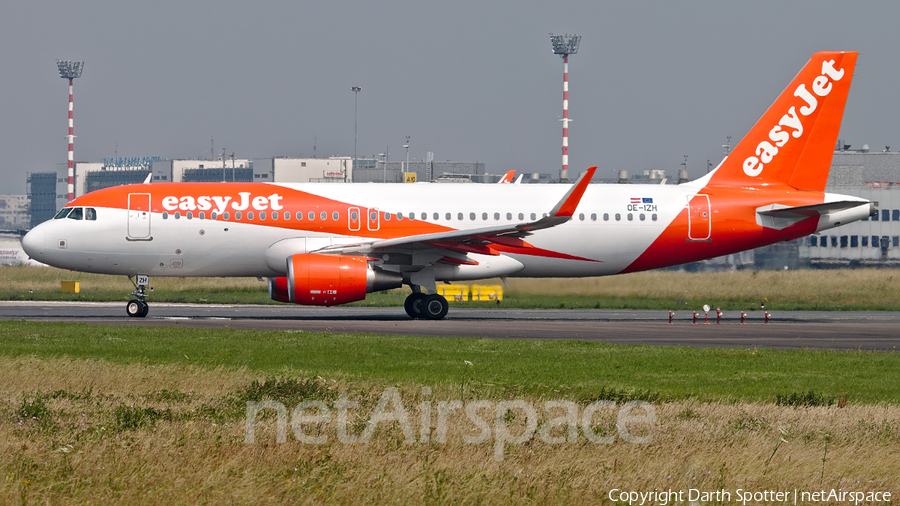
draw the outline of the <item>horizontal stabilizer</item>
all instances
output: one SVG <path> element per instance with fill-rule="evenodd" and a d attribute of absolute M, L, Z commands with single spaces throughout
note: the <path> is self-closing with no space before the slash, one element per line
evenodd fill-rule
<path fill-rule="evenodd" d="M 873 205 L 865 201 L 843 200 L 813 205 L 791 207 L 778 204 L 768 205 L 757 209 L 757 223 L 762 226 L 779 230 L 783 229 L 807 218 L 817 216 L 821 216 L 855 208 L 866 204 L 871 207 L 870 214 L 876 212 Z"/>

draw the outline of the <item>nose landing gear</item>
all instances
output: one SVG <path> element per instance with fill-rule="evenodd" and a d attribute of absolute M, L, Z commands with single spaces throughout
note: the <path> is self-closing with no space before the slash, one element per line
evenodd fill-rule
<path fill-rule="evenodd" d="M 145 300 L 148 296 L 147 290 L 149 283 L 149 277 L 145 275 L 138 275 L 136 276 L 129 276 L 129 280 L 136 289 L 130 293 L 137 298 L 129 301 L 126 305 L 126 313 L 131 317 L 145 317 L 149 311 L 149 306 Z"/>

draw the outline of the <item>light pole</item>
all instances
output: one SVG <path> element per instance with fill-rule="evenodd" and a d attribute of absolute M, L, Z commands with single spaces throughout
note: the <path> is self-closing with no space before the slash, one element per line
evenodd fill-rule
<path fill-rule="evenodd" d="M 358 94 L 361 90 L 361 87 L 357 86 L 354 86 L 350 88 L 354 93 L 354 156 L 354 164 L 355 166 L 357 155 L 357 114 Z"/>
<path fill-rule="evenodd" d="M 564 64 L 563 87 L 563 118 L 560 120 L 563 124 L 562 167 L 560 173 L 560 182 L 567 182 L 568 178 L 568 128 L 570 120 L 568 116 L 568 58 L 570 54 L 576 54 L 580 43 L 581 36 L 575 35 L 554 35 L 550 34 L 553 53 L 561 56 Z"/>
<path fill-rule="evenodd" d="M 383 169 L 383 183 L 386 183 L 386 165 L 389 155 L 389 145 L 387 145 L 386 148 L 385 152 L 378 155 L 382 157 Z"/>
<path fill-rule="evenodd" d="M 409 172 L 409 146 L 410 136 L 406 136 L 406 144 L 403 146 L 406 150 L 406 161 L 405 172 Z M 405 173 L 404 175 L 404 181 L 405 179 Z"/>
<path fill-rule="evenodd" d="M 68 79 L 69 85 L 68 126 L 68 157 L 67 190 L 67 197 L 68 201 L 74 200 L 74 151 L 73 146 L 74 142 L 73 123 L 73 79 L 81 77 L 84 62 L 76 62 L 65 60 L 57 60 L 57 64 L 60 77 L 64 79 Z"/>

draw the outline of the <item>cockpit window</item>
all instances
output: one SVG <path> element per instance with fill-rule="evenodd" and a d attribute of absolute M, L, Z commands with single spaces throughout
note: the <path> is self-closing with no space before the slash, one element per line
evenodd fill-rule
<path fill-rule="evenodd" d="M 95 208 L 69 207 L 64 207 L 54 217 L 54 219 L 62 219 L 67 217 L 70 219 L 95 221 L 97 217 Z"/>

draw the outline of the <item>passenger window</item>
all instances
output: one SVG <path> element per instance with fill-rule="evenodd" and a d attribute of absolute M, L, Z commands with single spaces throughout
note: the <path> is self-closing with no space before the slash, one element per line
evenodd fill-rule
<path fill-rule="evenodd" d="M 403 219 L 403 213 L 398 211 L 397 216 L 398 221 Z"/>
<path fill-rule="evenodd" d="M 439 220 L 439 213 L 435 212 L 434 214 L 433 212 L 433 220 Z"/>
<path fill-rule="evenodd" d="M 358 219 L 358 214 L 356 211 L 352 211 L 350 216 L 351 220 L 355 220 L 354 221 Z"/>
<path fill-rule="evenodd" d="M 532 221 L 536 220 L 536 215 L 535 213 L 531 213 L 530 217 Z"/>
<path fill-rule="evenodd" d="M 194 219 L 193 218 L 193 212 L 190 211 L 186 213 L 186 216 L 188 220 Z"/>
<path fill-rule="evenodd" d="M 339 213 L 335 211 L 335 212 L 332 213 L 332 218 L 334 221 L 338 221 L 339 219 Z"/>
<path fill-rule="evenodd" d="M 445 219 L 448 221 L 450 221 L 452 217 L 451 212 L 450 214 L 449 212 L 445 214 Z"/>
<path fill-rule="evenodd" d="M 223 213 L 223 217 L 225 221 L 230 220 L 230 213 L 227 211 Z"/>
<path fill-rule="evenodd" d="M 202 210 L 199 214 L 199 219 L 201 220 L 205 220 L 205 212 L 203 211 Z"/>
<path fill-rule="evenodd" d="M 242 213 L 240 212 L 236 212 L 235 215 L 234 214 L 236 220 L 241 220 L 242 218 Z M 175 212 L 177 213 L 175 214 L 176 220 L 179 216 L 179 213 Z"/>
<path fill-rule="evenodd" d="M 628 221 L 633 221 L 633 213 L 628 213 L 627 217 Z"/>
<path fill-rule="evenodd" d="M 423 220 L 427 220 L 427 213 L 423 212 L 422 212 L 420 216 L 421 219 Z"/>
<path fill-rule="evenodd" d="M 176 219 L 180 219 L 181 216 L 180 211 L 176 211 L 174 214 L 174 218 Z M 236 213 L 237 218 L 240 219 L 240 213 Z"/>
<path fill-rule="evenodd" d="M 96 216 L 96 210 L 93 208 L 85 208 L 85 219 L 87 220 L 94 221 L 97 219 Z"/>
<path fill-rule="evenodd" d="M 591 221 L 597 221 L 597 215 L 596 213 L 592 213 L 591 216 Z"/>
<path fill-rule="evenodd" d="M 512 220 L 512 213 L 507 212 L 506 217 L 507 220 Z"/>
<path fill-rule="evenodd" d="M 83 218 L 83 208 L 77 207 L 79 208 L 74 208 L 73 207 L 72 212 L 69 213 L 68 217 L 69 219 L 78 220 L 82 220 Z"/>
<path fill-rule="evenodd" d="M 291 213 L 287 211 L 285 211 L 284 214 L 284 220 L 289 221 L 291 217 Z M 302 219 L 302 213 L 298 212 L 298 216 L 297 218 L 298 220 Z"/>
<path fill-rule="evenodd" d="M 413 220 L 415 220 L 415 214 L 416 213 L 412 212 L 408 214 L 408 219 Z"/>
<path fill-rule="evenodd" d="M 324 221 L 327 220 L 327 212 L 325 211 L 321 211 L 320 214 L 320 219 Z"/>
<path fill-rule="evenodd" d="M 464 220 L 464 214 L 462 213 L 458 213 L 458 220 L 460 221 Z"/>
<path fill-rule="evenodd" d="M 470 212 L 469 215 L 470 220 L 474 221 L 476 218 L 476 214 L 474 212 Z"/>
<path fill-rule="evenodd" d="M 385 212 L 384 215 L 384 220 L 386 221 L 390 221 L 391 217 L 391 214 L 387 212 Z"/>
<path fill-rule="evenodd" d="M 522 213 L 518 213 L 518 219 L 520 220 L 524 220 L 524 214 Z"/>
<path fill-rule="evenodd" d="M 497 221 L 500 219 L 500 213 L 496 212 L 494 214 L 494 220 Z"/>
<path fill-rule="evenodd" d="M 315 220 L 315 213 L 316 212 L 310 211 L 308 213 L 308 219 L 311 221 Z M 300 219 L 299 217 L 298 219 Z"/>
<path fill-rule="evenodd" d="M 54 219 L 60 219 L 65 218 L 72 209 L 72 208 L 63 207 L 55 216 Z"/>
<path fill-rule="evenodd" d="M 369 213 L 369 217 L 370 221 L 374 221 L 373 222 L 377 220 L 377 213 L 376 211 L 372 211 Z"/>
<path fill-rule="evenodd" d="M 218 217 L 218 215 L 216 211 L 212 211 L 210 217 L 211 220 L 216 220 Z"/>
<path fill-rule="evenodd" d="M 266 218 L 266 212 L 260 212 L 259 215 L 259 219 L 261 220 L 265 220 Z"/>
<path fill-rule="evenodd" d="M 657 221 L 658 217 L 656 213 L 655 213 L 651 215 L 652 222 L 653 221 Z"/>
<path fill-rule="evenodd" d="M 580 221 L 584 221 L 585 217 L 584 213 L 579 213 L 579 219 Z"/>
<path fill-rule="evenodd" d="M 609 215 L 608 213 L 604 213 L 603 216 L 603 220 L 605 221 L 609 221 Z"/>
<path fill-rule="evenodd" d="M 163 212 L 162 214 L 162 218 L 165 220 L 167 220 L 169 216 L 168 212 Z"/>
<path fill-rule="evenodd" d="M 484 212 L 483 214 L 482 212 L 482 218 L 483 220 L 487 220 L 488 218 L 488 213 Z"/>
<path fill-rule="evenodd" d="M 640 213 L 639 217 L 640 221 L 645 221 L 645 215 L 644 213 Z"/>
<path fill-rule="evenodd" d="M 279 218 L 279 214 L 277 211 L 273 211 L 271 214 L 271 219 L 274 220 L 278 220 Z"/>
<path fill-rule="evenodd" d="M 616 221 L 620 221 L 621 220 L 621 216 L 620 213 L 616 213 L 615 215 L 615 219 Z"/>
<path fill-rule="evenodd" d="M 303 212 L 301 211 L 297 211 L 295 214 L 296 219 L 299 221 L 303 219 Z M 291 215 L 288 213 L 285 214 L 289 217 Z"/>

